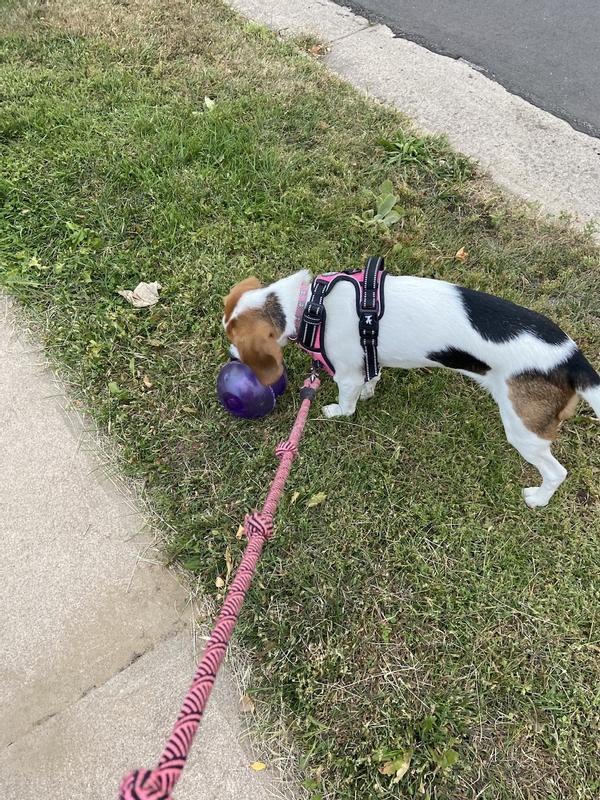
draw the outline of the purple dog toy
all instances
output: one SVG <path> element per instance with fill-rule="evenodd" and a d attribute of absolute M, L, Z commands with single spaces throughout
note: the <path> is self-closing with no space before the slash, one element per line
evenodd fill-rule
<path fill-rule="evenodd" d="M 287 378 L 285 369 L 279 379 L 270 386 L 263 385 L 258 379 L 250 367 L 237 360 L 232 360 L 221 369 L 217 382 L 217 395 L 220 402 L 227 411 L 233 415 L 248 419 L 258 419 L 270 413 L 275 407 L 276 397 L 281 395 L 287 387 Z"/>

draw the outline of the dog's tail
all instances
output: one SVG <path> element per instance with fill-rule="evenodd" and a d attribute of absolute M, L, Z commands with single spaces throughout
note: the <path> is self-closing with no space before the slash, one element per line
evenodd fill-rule
<path fill-rule="evenodd" d="M 599 419 L 600 417 L 600 376 L 584 356 L 578 348 L 567 363 L 567 369 L 570 380 L 575 390 L 592 408 Z"/>
<path fill-rule="evenodd" d="M 577 392 L 590 404 L 596 415 L 600 420 L 600 383 L 599 385 Z"/>

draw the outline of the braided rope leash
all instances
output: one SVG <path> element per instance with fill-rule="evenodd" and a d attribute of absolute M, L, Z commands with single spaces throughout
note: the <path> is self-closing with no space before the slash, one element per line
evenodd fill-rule
<path fill-rule="evenodd" d="M 289 438 L 278 445 L 275 452 L 280 462 L 261 512 L 253 512 L 245 517 L 244 527 L 248 543 L 218 618 L 197 668 L 192 684 L 185 698 L 170 737 L 165 746 L 156 768 L 152 770 L 134 770 L 121 781 L 119 800 L 173 800 L 171 794 L 182 773 L 219 669 L 223 659 L 264 545 L 273 533 L 273 519 L 286 481 L 298 451 L 298 446 L 308 415 L 311 403 L 320 384 L 317 374 L 312 373 L 305 382 L 300 393 L 302 401 Z"/>

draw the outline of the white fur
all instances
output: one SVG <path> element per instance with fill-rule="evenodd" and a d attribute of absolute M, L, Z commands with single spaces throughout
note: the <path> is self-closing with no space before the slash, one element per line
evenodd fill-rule
<path fill-rule="evenodd" d="M 306 270 L 302 270 L 265 287 L 259 289 L 248 291 L 242 294 L 234 309 L 228 322 L 232 320 L 245 311 L 261 308 L 269 295 L 275 293 L 286 317 L 287 325 L 279 340 L 280 345 L 285 345 L 290 337 L 294 336 L 295 328 L 295 315 L 301 286 L 311 282 L 310 273 Z M 225 327 L 225 319 L 222 323 Z"/>
<path fill-rule="evenodd" d="M 381 367 L 413 368 L 442 366 L 426 357 L 428 353 L 444 350 L 450 346 L 465 351 L 492 367 L 486 375 L 459 370 L 487 388 L 498 404 L 507 439 L 527 461 L 536 467 L 542 476 L 542 485 L 523 490 L 525 502 L 531 507 L 545 506 L 568 473 L 550 452 L 551 442 L 528 430 L 515 411 L 508 396 L 507 379 L 528 369 L 548 371 L 565 361 L 577 347 L 571 339 L 557 345 L 549 344 L 529 333 L 524 333 L 506 343 L 496 343 L 485 340 L 470 323 L 456 287 L 446 282 L 416 277 L 387 275 L 385 285 L 385 312 L 380 322 L 378 354 Z M 355 289 L 347 282 L 339 282 L 325 299 L 327 318 L 325 330 L 325 349 L 336 370 L 335 379 L 339 389 L 338 402 L 323 407 L 324 416 L 331 417 L 353 414 L 359 399 L 365 400 L 373 396 L 378 378 L 365 384 L 363 368 L 363 352 L 359 339 L 355 306 Z M 245 292 L 236 306 L 234 316 L 248 309 L 261 307 L 268 294 L 275 292 L 286 316 L 286 329 L 280 339 L 282 346 L 295 332 L 295 314 L 301 285 L 310 281 L 309 272 L 302 271 L 261 289 Z M 600 387 L 580 392 L 600 417 Z"/>

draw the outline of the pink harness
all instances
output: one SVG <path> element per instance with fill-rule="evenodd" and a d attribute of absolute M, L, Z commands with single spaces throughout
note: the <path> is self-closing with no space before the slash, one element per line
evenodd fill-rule
<path fill-rule="evenodd" d="M 312 282 L 310 298 L 303 308 L 296 338 L 297 344 L 312 356 L 314 362 L 331 376 L 335 375 L 335 368 L 326 353 L 324 344 L 325 336 L 326 311 L 324 305 L 325 298 L 338 282 L 343 280 L 352 282 L 356 293 L 356 306 L 360 339 L 364 354 L 365 383 L 379 375 L 379 366 L 377 351 L 379 321 L 384 312 L 384 285 L 386 274 L 384 267 L 384 259 L 380 257 L 371 257 L 366 260 L 364 269 L 352 271 L 325 273 L 316 277 Z M 301 297 L 300 304 L 306 299 Z"/>

